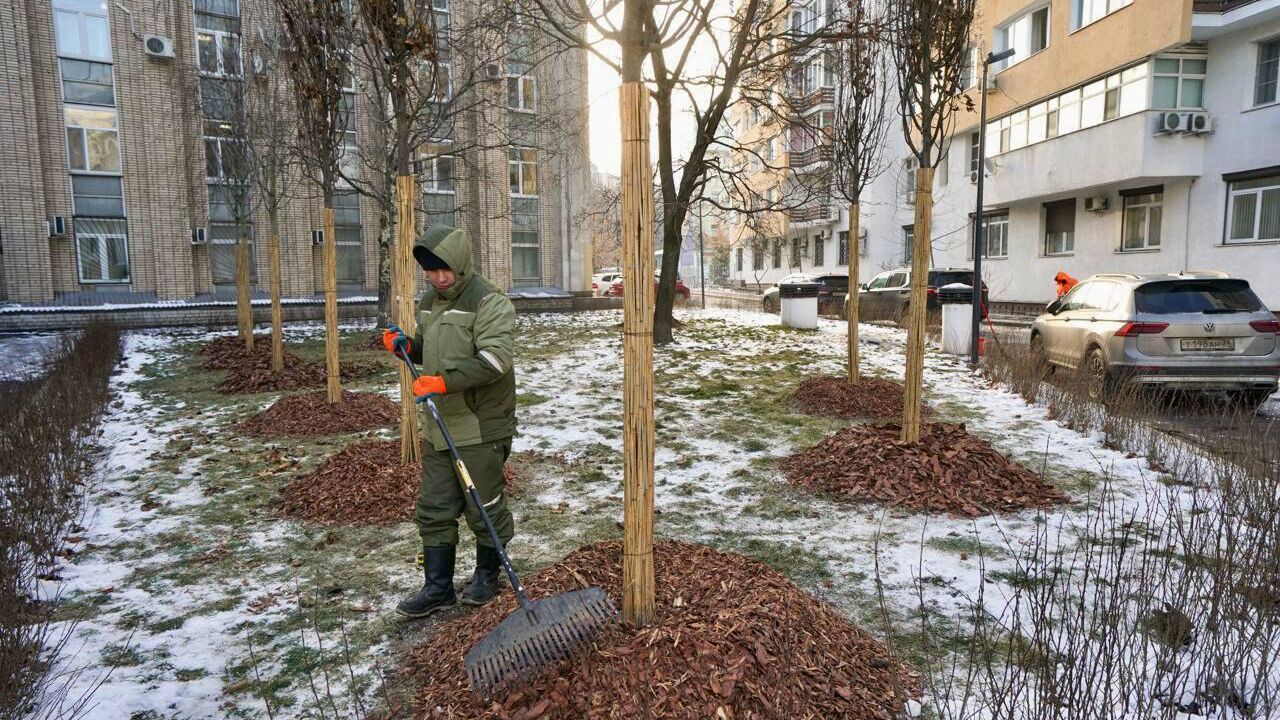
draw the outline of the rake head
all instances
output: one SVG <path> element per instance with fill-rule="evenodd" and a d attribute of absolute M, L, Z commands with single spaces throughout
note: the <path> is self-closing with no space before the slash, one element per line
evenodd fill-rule
<path fill-rule="evenodd" d="M 473 693 L 487 698 L 498 688 L 533 677 L 559 660 L 568 657 L 588 644 L 598 632 L 617 617 L 616 607 L 601 588 L 592 587 L 535 600 L 517 609 L 487 635 L 474 644 L 463 659 Z"/>

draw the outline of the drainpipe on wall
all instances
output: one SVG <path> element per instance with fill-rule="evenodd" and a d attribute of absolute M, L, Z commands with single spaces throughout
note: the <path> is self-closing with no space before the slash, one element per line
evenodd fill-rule
<path fill-rule="evenodd" d="M 1184 223 L 1184 257 L 1182 265 L 1182 272 L 1185 274 L 1189 268 L 1189 252 L 1191 240 L 1190 216 L 1191 212 L 1192 198 L 1191 194 L 1195 183 L 1198 178 L 1192 176 L 1188 188 L 1188 192 L 1186 200 L 1186 209 Z"/>

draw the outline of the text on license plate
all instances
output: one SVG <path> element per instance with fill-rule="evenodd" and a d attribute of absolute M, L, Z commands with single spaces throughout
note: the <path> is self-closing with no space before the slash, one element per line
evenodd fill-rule
<path fill-rule="evenodd" d="M 1230 351 L 1234 350 L 1234 338 L 1184 338 L 1180 340 L 1180 346 L 1182 351 Z"/>

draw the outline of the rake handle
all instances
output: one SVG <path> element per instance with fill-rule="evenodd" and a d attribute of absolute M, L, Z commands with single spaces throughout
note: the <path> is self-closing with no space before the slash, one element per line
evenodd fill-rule
<path fill-rule="evenodd" d="M 425 403 L 441 432 L 453 461 L 456 473 L 471 501 L 479 513 L 497 552 L 504 570 L 521 606 L 527 609 L 530 602 L 527 597 L 520 579 L 513 566 L 498 534 L 449 431 L 430 393 L 416 401 Z M 412 376 L 416 379 L 420 375 L 405 351 L 397 349 L 396 353 L 407 365 Z"/>

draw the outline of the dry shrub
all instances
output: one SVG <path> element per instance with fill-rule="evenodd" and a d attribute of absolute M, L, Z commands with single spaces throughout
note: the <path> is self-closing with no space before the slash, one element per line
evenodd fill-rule
<path fill-rule="evenodd" d="M 48 598 L 36 597 L 37 580 L 55 578 L 58 556 L 81 511 L 85 481 L 93 469 L 94 446 L 91 442 L 109 397 L 108 377 L 121 355 L 120 330 L 108 325 L 95 325 L 66 340 L 44 376 L 36 380 L 0 386 L 0 407 L 4 408 L 4 421 L 0 428 L 0 609 L 0 719 L 66 717 L 82 712 L 85 698 L 68 698 L 66 684 L 51 677 L 48 672 L 69 632 L 67 625 L 56 631 L 50 625 Z"/>

